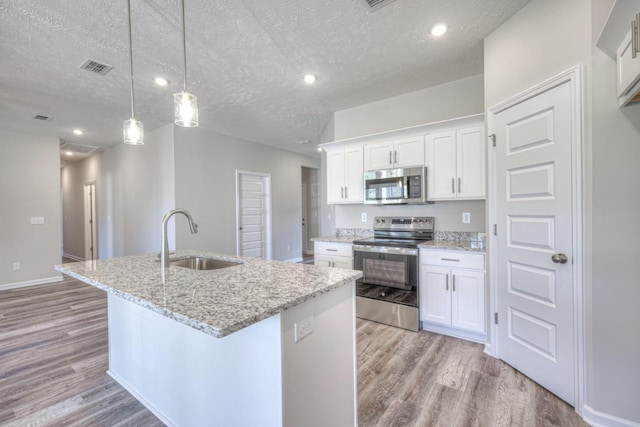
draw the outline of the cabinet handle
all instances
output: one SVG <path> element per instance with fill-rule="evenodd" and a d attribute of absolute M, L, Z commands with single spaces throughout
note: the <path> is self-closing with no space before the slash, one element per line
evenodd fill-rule
<path fill-rule="evenodd" d="M 344 198 L 347 199 L 348 197 L 348 188 L 346 185 L 344 188 Z"/>
<path fill-rule="evenodd" d="M 394 150 L 394 163 L 397 163 L 397 150 Z"/>
<path fill-rule="evenodd" d="M 331 264 L 332 264 L 331 267 L 335 267 L 335 261 L 332 261 Z"/>
<path fill-rule="evenodd" d="M 446 274 L 446 289 L 448 292 L 449 288 L 449 274 Z"/>
<path fill-rule="evenodd" d="M 448 261 L 457 262 L 461 261 L 459 259 L 445 258 L 441 258 L 442 261 Z"/>
<path fill-rule="evenodd" d="M 392 159 L 392 151 L 389 151 L 389 161 L 390 165 L 393 164 Z"/>
<path fill-rule="evenodd" d="M 339 250 L 335 249 L 327 248 L 326 251 L 336 252 Z"/>
<path fill-rule="evenodd" d="M 454 293 L 456 289 L 455 290 L 456 284 L 456 277 L 454 273 L 452 276 L 452 289 Z"/>
<path fill-rule="evenodd" d="M 637 13 L 636 16 L 636 52 L 640 52 L 640 13 Z"/>
<path fill-rule="evenodd" d="M 631 36 L 632 58 L 635 59 L 636 57 L 636 51 L 637 47 L 636 44 L 637 40 L 636 36 L 637 30 L 637 24 L 635 19 L 631 23 Z"/>
<path fill-rule="evenodd" d="M 344 199 L 344 188 L 345 187 L 341 186 L 341 199 Z"/>
<path fill-rule="evenodd" d="M 455 179 L 453 178 L 451 178 L 452 188 L 452 193 L 455 193 Z"/>
<path fill-rule="evenodd" d="M 461 178 L 458 178 L 458 193 L 461 193 Z"/>

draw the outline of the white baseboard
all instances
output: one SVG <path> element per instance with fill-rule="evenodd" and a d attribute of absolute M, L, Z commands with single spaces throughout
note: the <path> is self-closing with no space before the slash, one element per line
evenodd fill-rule
<path fill-rule="evenodd" d="M 583 419 L 590 425 L 596 427 L 640 427 L 640 423 L 625 419 L 612 415 L 597 411 L 587 405 L 584 405 L 583 410 Z"/>
<path fill-rule="evenodd" d="M 492 348 L 491 343 L 485 343 L 484 346 L 484 353 L 492 357 L 494 357 L 493 353 L 492 352 Z"/>
<path fill-rule="evenodd" d="M 455 328 L 449 327 L 442 325 L 438 325 L 431 323 L 422 321 L 421 324 L 423 330 L 425 330 L 466 340 L 476 342 L 482 344 L 486 344 L 486 335 L 474 332 L 469 332 Z"/>
<path fill-rule="evenodd" d="M 63 257 L 64 257 L 75 260 L 76 261 L 85 261 L 85 259 L 84 258 L 73 255 L 67 253 L 63 253 Z"/>
<path fill-rule="evenodd" d="M 0 284 L 0 290 L 4 290 L 13 289 L 31 286 L 54 283 L 58 282 L 63 281 L 62 275 L 46 278 L 27 281 L 19 282 L 4 284 Z"/>
<path fill-rule="evenodd" d="M 125 389 L 137 400 L 151 412 L 166 425 L 172 427 L 177 426 L 160 411 L 156 408 L 148 401 L 137 392 L 137 390 L 125 381 L 118 375 L 111 370 L 107 370 L 106 373 Z"/>

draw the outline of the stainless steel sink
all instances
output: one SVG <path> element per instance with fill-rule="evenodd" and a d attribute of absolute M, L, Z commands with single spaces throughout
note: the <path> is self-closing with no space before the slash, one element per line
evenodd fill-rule
<path fill-rule="evenodd" d="M 212 270 L 230 267 L 239 265 L 244 263 L 241 261 L 232 261 L 217 259 L 201 257 L 191 257 L 189 258 L 174 260 L 170 261 L 170 264 L 177 267 L 187 268 L 197 270 Z"/>

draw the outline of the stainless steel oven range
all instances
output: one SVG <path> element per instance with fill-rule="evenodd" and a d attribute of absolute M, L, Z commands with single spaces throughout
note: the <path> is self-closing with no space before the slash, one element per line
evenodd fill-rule
<path fill-rule="evenodd" d="M 361 318 L 415 331 L 419 331 L 419 308 L 418 285 L 419 274 L 418 245 L 434 238 L 434 217 L 374 217 L 374 237 L 353 242 L 354 260 L 354 269 L 363 271 L 363 277 L 356 282 L 356 316 Z"/>

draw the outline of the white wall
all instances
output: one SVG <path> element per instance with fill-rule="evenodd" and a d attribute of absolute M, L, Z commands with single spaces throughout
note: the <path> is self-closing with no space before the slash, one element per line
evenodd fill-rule
<path fill-rule="evenodd" d="M 452 82 L 336 112 L 334 116 L 332 136 L 337 140 L 387 131 L 466 116 L 483 113 L 483 75 L 477 75 Z M 323 210 L 323 235 L 334 233 L 334 228 L 371 228 L 374 216 L 404 215 L 409 216 L 436 216 L 436 231 L 462 231 L 485 232 L 485 201 L 442 201 L 430 205 L 411 206 L 336 205 Z M 471 212 L 471 224 L 462 224 L 462 212 Z M 365 211 L 369 219 L 366 223 L 361 222 L 361 215 Z M 323 170 L 323 182 L 326 186 L 326 174 Z M 330 216 L 334 223 L 328 220 Z"/>
<path fill-rule="evenodd" d="M 0 288 L 45 282 L 57 279 L 61 276 L 53 269 L 53 265 L 61 263 L 60 178 L 59 139 L 5 131 L 0 131 L 0 237 Z M 30 217 L 44 217 L 45 221 L 44 225 L 31 225 Z M 18 271 L 13 271 L 12 266 L 13 262 L 20 262 L 22 268 Z"/>
<path fill-rule="evenodd" d="M 95 182 L 98 235 L 98 258 L 102 259 L 120 256 L 159 252 L 161 244 L 161 219 L 165 212 L 173 208 L 174 204 L 173 185 L 173 124 L 145 134 L 145 146 L 131 146 L 120 144 L 89 158 L 65 167 L 62 172 L 62 179 L 64 199 L 64 251 L 84 259 L 84 228 L 83 185 L 89 182 Z"/>
<path fill-rule="evenodd" d="M 584 204 L 585 208 L 585 272 L 587 364 L 586 394 L 587 415 L 596 415 L 603 424 L 640 422 L 640 368 L 636 360 L 640 350 L 637 327 L 640 323 L 640 311 L 637 307 L 640 296 L 640 266 L 635 255 L 640 228 L 634 214 L 640 207 L 640 200 L 637 196 L 640 182 L 640 173 L 637 164 L 640 154 L 640 108 L 636 106 L 619 110 L 615 103 L 615 70 L 613 61 L 594 47 L 593 34 L 598 35 L 612 0 L 533 0 L 485 40 L 485 105 L 489 107 L 579 63 L 585 66 Z"/>
<path fill-rule="evenodd" d="M 335 126 L 333 134 L 334 140 L 338 140 L 376 133 L 476 114 L 483 113 L 483 75 L 477 75 L 455 81 L 347 109 L 339 111 L 334 114 Z"/>
<path fill-rule="evenodd" d="M 319 160 L 313 158 L 197 128 L 193 129 L 175 128 L 175 206 L 188 209 L 199 226 L 198 234 L 191 235 L 184 219 L 179 217 L 176 232 L 177 247 L 215 251 L 236 254 L 236 170 L 271 174 L 272 208 L 272 258 L 283 260 L 296 259 L 302 256 L 301 205 L 301 166 L 319 167 Z"/>

